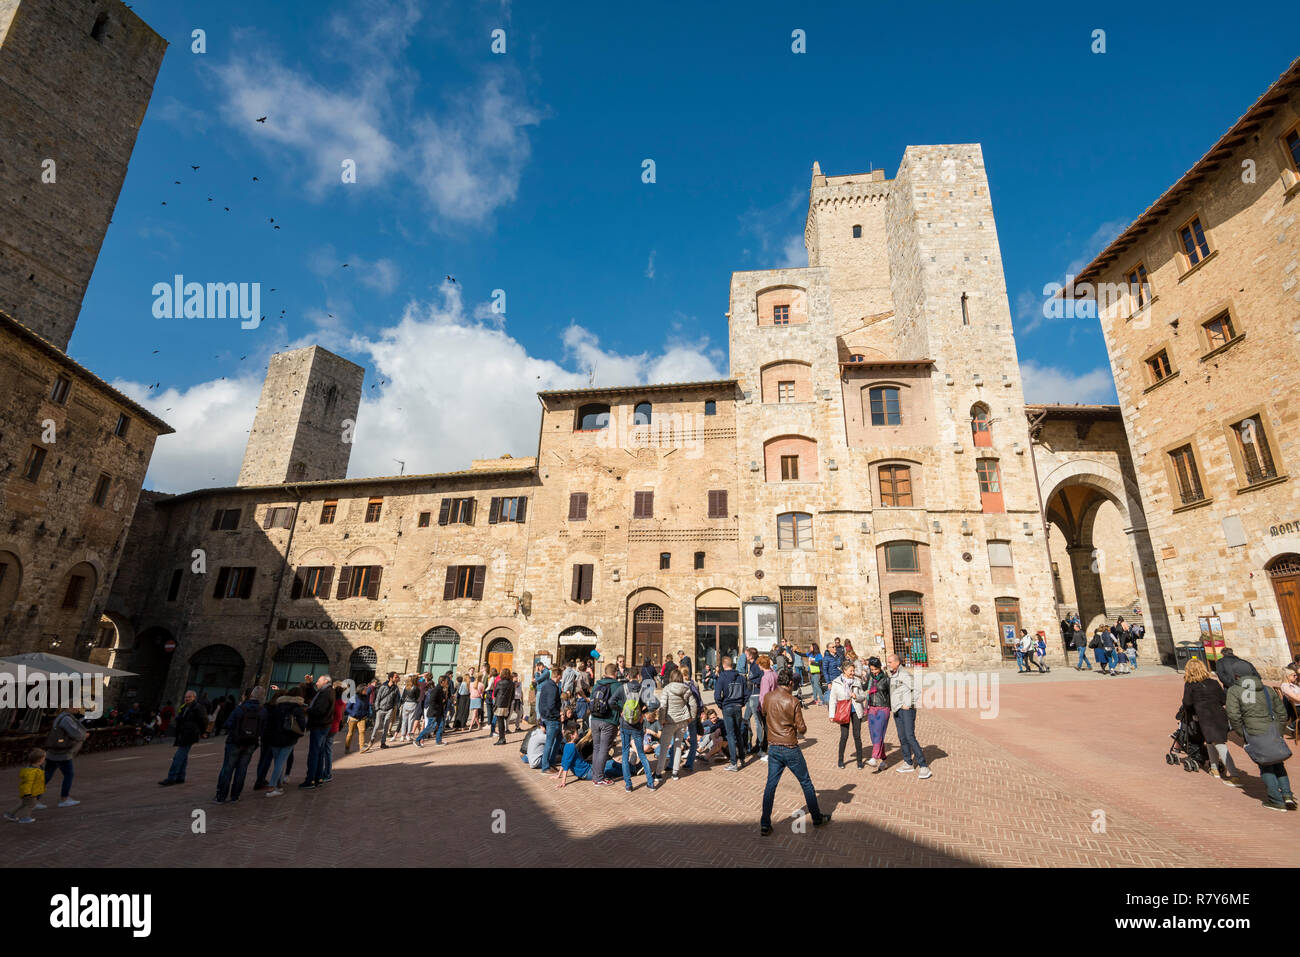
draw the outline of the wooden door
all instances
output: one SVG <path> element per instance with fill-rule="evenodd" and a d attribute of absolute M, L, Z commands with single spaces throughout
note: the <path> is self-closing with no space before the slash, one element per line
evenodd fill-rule
<path fill-rule="evenodd" d="M 1290 652 L 1293 657 L 1300 653 L 1300 558 L 1291 556 L 1275 564 L 1270 573 Z"/>
<path fill-rule="evenodd" d="M 815 588 L 781 588 L 782 639 L 801 651 L 807 651 L 811 644 L 818 641 L 819 629 L 817 607 L 817 593 Z"/>
<path fill-rule="evenodd" d="M 648 659 L 657 670 L 663 664 L 663 611 L 658 605 L 641 605 L 634 613 L 634 622 L 633 663 L 639 667 Z"/>
<path fill-rule="evenodd" d="M 513 647 L 511 642 L 505 639 L 497 639 L 490 644 L 486 657 L 488 668 L 500 671 L 509 668 L 513 671 Z"/>

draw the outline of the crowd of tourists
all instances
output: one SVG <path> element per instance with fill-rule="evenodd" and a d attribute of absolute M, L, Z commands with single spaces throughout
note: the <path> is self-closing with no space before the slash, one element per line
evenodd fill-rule
<path fill-rule="evenodd" d="M 1138 641 L 1145 636 L 1145 626 L 1139 622 L 1129 626 L 1121 615 L 1109 628 L 1103 623 L 1096 625 L 1091 636 L 1085 634 L 1078 614 L 1061 621 L 1062 634 L 1066 644 L 1067 656 L 1069 651 L 1077 651 L 1076 670 L 1093 670 L 1093 664 L 1088 658 L 1088 651 L 1092 650 L 1100 675 L 1124 675 L 1138 670 Z M 1040 631 L 1038 646 L 1040 655 L 1045 655 L 1046 648 Z M 1033 665 L 1033 660 L 1026 658 L 1027 665 Z M 1043 670 L 1040 659 L 1038 667 Z M 1020 664 L 1019 650 L 1017 659 Z"/>

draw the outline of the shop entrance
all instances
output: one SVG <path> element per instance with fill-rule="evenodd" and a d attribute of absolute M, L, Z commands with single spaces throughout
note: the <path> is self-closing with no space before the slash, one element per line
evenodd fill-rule
<path fill-rule="evenodd" d="M 719 670 L 722 657 L 730 657 L 735 663 L 739 656 L 740 632 L 739 609 L 696 609 L 696 638 L 694 667 L 701 675 L 706 665 L 711 665 L 715 672 Z"/>

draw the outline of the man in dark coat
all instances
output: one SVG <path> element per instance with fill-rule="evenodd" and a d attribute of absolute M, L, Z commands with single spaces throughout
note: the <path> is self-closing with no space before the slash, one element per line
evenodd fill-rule
<path fill-rule="evenodd" d="M 308 710 L 309 747 L 305 780 L 299 784 L 300 789 L 313 789 L 324 783 L 326 766 L 324 752 L 327 747 L 335 717 L 335 697 L 330 675 L 322 675 L 315 681 L 314 696 L 309 699 L 304 696 L 304 700 L 310 700 Z"/>
<path fill-rule="evenodd" d="M 175 720 L 175 753 L 166 779 L 159 782 L 160 786 L 167 786 L 184 783 L 189 751 L 193 744 L 200 740 L 207 729 L 208 719 L 207 714 L 199 703 L 195 692 L 191 690 L 185 693 L 184 700 Z"/>
<path fill-rule="evenodd" d="M 1239 677 L 1252 676 L 1259 679 L 1259 674 L 1253 665 L 1249 661 L 1237 657 L 1231 648 L 1225 648 L 1214 669 L 1216 676 L 1224 688 L 1225 692 L 1230 689 Z"/>

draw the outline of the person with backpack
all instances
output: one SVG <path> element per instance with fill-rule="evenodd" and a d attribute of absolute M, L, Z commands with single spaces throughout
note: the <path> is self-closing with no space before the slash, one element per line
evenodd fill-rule
<path fill-rule="evenodd" d="M 705 710 L 701 692 L 689 666 L 681 669 L 682 679 L 690 691 L 695 704 L 695 718 L 688 723 L 687 736 L 689 748 L 684 766 L 688 772 L 693 771 L 695 759 L 699 749 L 699 739 L 703 734 L 702 721 L 705 715 Z"/>
<path fill-rule="evenodd" d="M 1292 754 L 1282 735 L 1286 722 L 1286 712 L 1282 697 L 1277 689 L 1264 684 L 1258 675 L 1241 673 L 1226 694 L 1226 713 L 1230 727 L 1245 738 L 1245 752 L 1258 766 L 1267 794 L 1262 803 L 1268 809 L 1281 811 L 1294 810 L 1297 806 L 1284 763 Z"/>
<path fill-rule="evenodd" d="M 672 759 L 672 778 L 678 779 L 681 760 L 681 751 L 685 748 L 688 728 L 694 721 L 698 712 L 695 700 L 688 686 L 683 682 L 680 670 L 674 666 L 667 674 L 663 692 L 662 721 L 659 753 L 655 777 L 662 779 L 668 760 Z"/>
<path fill-rule="evenodd" d="M 324 753 L 330 739 L 330 729 L 335 717 L 335 699 L 330 675 L 323 675 L 316 680 L 308 712 L 309 746 L 305 779 L 299 785 L 299 789 L 314 789 L 326 782 L 327 765 Z"/>
<path fill-rule="evenodd" d="M 558 762 L 561 755 L 561 740 L 560 682 L 562 678 L 562 671 L 558 666 L 540 676 L 537 688 L 538 717 L 546 729 L 543 766 L 543 772 L 549 772 Z"/>
<path fill-rule="evenodd" d="M 266 797 L 278 797 L 284 794 L 284 782 L 287 775 L 286 765 L 299 738 L 308 731 L 309 718 L 300 686 L 294 686 L 280 694 L 274 701 L 268 717 L 267 728 L 267 737 L 272 757 L 272 766 L 269 778 L 269 788 L 265 792 Z"/>
<path fill-rule="evenodd" d="M 617 666 L 611 663 L 605 666 L 604 676 L 597 681 L 592 690 L 590 705 L 591 732 L 593 749 L 593 764 L 600 764 L 607 758 L 615 740 L 619 725 L 619 716 L 626 696 L 621 682 L 617 680 Z M 595 787 L 608 783 L 603 778 L 594 781 Z"/>
<path fill-rule="evenodd" d="M 192 746 L 207 732 L 208 718 L 194 690 L 185 692 L 183 703 L 176 717 L 175 753 L 166 778 L 158 783 L 161 787 L 184 783 L 189 753 Z"/>
<path fill-rule="evenodd" d="M 351 749 L 354 733 L 356 734 L 358 750 L 365 750 L 365 736 L 367 720 L 371 713 L 371 703 L 364 689 L 345 705 L 344 713 L 347 721 L 345 737 L 345 755 L 349 753 Z"/>
<path fill-rule="evenodd" d="M 715 702 L 721 709 L 729 760 L 724 770 L 735 772 L 743 768 L 744 758 L 743 712 L 747 699 L 746 678 L 735 668 L 731 656 L 723 656 L 721 663 L 721 669 L 714 687 Z"/>
<path fill-rule="evenodd" d="M 366 753 L 374 747 L 377 738 L 381 749 L 388 748 L 386 742 L 392 715 L 399 701 L 400 693 L 397 672 L 390 672 L 386 683 L 376 689 L 374 703 L 375 725 L 371 735 L 370 743 L 362 749 L 362 753 Z"/>
<path fill-rule="evenodd" d="M 57 770 L 62 774 L 62 780 L 59 807 L 70 807 L 81 803 L 69 796 L 74 774 L 73 760 L 88 737 L 88 732 L 79 718 L 84 712 L 80 707 L 64 708 L 56 717 L 45 742 L 44 782 L 47 789 Z"/>
<path fill-rule="evenodd" d="M 801 706 L 791 691 L 794 681 L 792 672 L 786 668 L 778 674 L 776 687 L 763 698 L 764 718 L 770 736 L 768 772 L 761 805 L 760 836 L 768 836 L 773 832 L 771 818 L 775 795 L 779 781 L 785 769 L 790 769 L 803 790 L 808 813 L 815 828 L 830 822 L 831 815 L 820 810 L 815 789 L 811 781 L 806 761 L 799 748 L 798 739 L 806 730 Z"/>
<path fill-rule="evenodd" d="M 422 740 L 433 732 L 437 746 L 443 744 L 443 735 L 450 698 L 450 681 L 445 674 L 431 690 L 426 699 L 426 718 L 425 727 L 415 739 L 414 744 L 418 747 L 423 747 Z"/>
<path fill-rule="evenodd" d="M 248 690 L 242 703 L 231 712 L 222 728 L 226 734 L 226 743 L 222 766 L 219 773 L 214 801 L 219 804 L 226 802 L 228 797 L 232 804 L 238 801 L 244 787 L 249 763 L 261 740 L 266 724 L 266 712 L 262 705 L 263 689 L 259 686 Z"/>
<path fill-rule="evenodd" d="M 619 726 L 621 742 L 621 765 L 625 791 L 632 791 L 632 773 L 631 750 L 633 745 L 647 780 L 647 789 L 654 792 L 656 785 L 644 742 L 644 717 L 646 710 L 641 691 L 648 685 L 653 688 L 653 677 L 644 680 L 639 684 L 633 676 L 623 687 L 623 703 L 619 712 Z"/>

